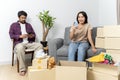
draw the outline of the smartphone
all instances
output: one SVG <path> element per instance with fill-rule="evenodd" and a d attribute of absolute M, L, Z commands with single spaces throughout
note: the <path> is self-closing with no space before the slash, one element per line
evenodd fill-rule
<path fill-rule="evenodd" d="M 78 25 L 78 23 L 77 22 L 73 22 L 73 26 L 77 27 Z"/>

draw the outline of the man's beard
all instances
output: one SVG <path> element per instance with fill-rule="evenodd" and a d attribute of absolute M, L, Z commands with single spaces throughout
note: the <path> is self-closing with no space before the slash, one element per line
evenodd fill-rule
<path fill-rule="evenodd" d="M 20 23 L 25 24 L 26 21 L 25 20 L 23 21 L 19 21 Z"/>

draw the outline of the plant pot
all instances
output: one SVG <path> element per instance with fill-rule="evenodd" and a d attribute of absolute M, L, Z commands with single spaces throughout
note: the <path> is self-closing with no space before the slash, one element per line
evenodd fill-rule
<path fill-rule="evenodd" d="M 48 46 L 47 45 L 47 41 L 40 41 L 40 42 L 43 46 L 44 47 Z"/>

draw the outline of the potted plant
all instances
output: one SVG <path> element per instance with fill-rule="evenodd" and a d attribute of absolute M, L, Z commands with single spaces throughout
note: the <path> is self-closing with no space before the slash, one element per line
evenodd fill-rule
<path fill-rule="evenodd" d="M 56 18 L 55 18 L 50 15 L 49 14 L 49 10 L 41 12 L 40 12 L 38 16 L 41 22 L 42 22 L 42 26 L 43 32 L 41 44 L 45 47 L 46 47 L 47 43 L 46 38 L 50 29 L 53 27 L 54 21 Z"/>

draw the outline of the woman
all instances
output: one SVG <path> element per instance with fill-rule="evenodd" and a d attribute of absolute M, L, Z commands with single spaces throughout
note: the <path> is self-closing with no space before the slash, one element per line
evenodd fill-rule
<path fill-rule="evenodd" d="M 89 23 L 88 25 L 88 19 L 87 14 L 83 11 L 82 11 L 78 13 L 77 16 L 76 21 L 77 19 L 78 25 L 79 26 L 73 26 L 75 25 L 71 26 L 70 31 L 70 38 L 72 42 L 70 43 L 69 47 L 68 60 L 70 61 L 74 61 L 75 59 L 75 54 L 78 49 L 77 60 L 79 61 L 83 61 L 85 59 L 86 51 L 90 46 L 89 47 L 89 42 L 92 48 L 92 51 L 95 53 L 97 51 L 93 43 L 92 37 L 91 34 L 92 27 L 91 27 Z"/>

